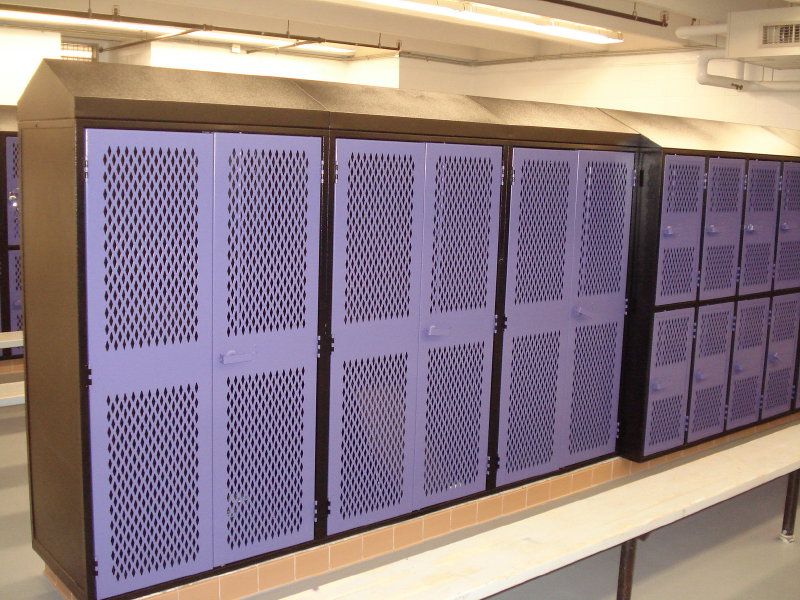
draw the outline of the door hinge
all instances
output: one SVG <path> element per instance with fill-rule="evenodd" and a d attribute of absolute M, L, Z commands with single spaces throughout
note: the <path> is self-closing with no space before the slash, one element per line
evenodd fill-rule
<path fill-rule="evenodd" d="M 334 162 L 334 179 L 335 183 L 338 182 L 339 176 L 339 167 L 338 162 Z"/>
<path fill-rule="evenodd" d="M 507 316 L 494 315 L 494 333 L 496 334 L 507 329 Z"/>
<path fill-rule="evenodd" d="M 323 354 L 327 353 L 329 354 L 333 352 L 334 348 L 334 337 L 325 335 L 327 336 L 318 336 L 317 341 L 317 358 L 320 358 Z"/>
<path fill-rule="evenodd" d="M 703 185 L 703 189 L 706 190 L 708 189 L 708 172 L 704 173 Z"/>
<path fill-rule="evenodd" d="M 684 433 L 688 433 L 689 429 L 689 416 L 688 414 L 684 416 Z"/>
<path fill-rule="evenodd" d="M 499 470 L 500 464 L 500 459 L 498 455 L 491 456 L 487 456 L 487 475 L 492 475 L 490 474 L 495 473 Z"/>
<path fill-rule="evenodd" d="M 89 170 L 88 163 L 88 159 L 84 159 L 84 169 L 83 167 L 84 172 L 84 176 L 85 180 L 88 180 Z"/>
<path fill-rule="evenodd" d="M 315 499 L 314 502 L 314 521 L 315 523 L 319 521 L 320 513 L 319 501 Z M 325 502 L 325 515 L 330 515 L 331 509 L 330 511 L 331 504 L 330 500 L 326 498 L 324 502 Z"/>
<path fill-rule="evenodd" d="M 320 181 L 321 185 L 324 185 L 325 181 L 325 162 L 323 161 L 321 162 L 320 177 Z"/>

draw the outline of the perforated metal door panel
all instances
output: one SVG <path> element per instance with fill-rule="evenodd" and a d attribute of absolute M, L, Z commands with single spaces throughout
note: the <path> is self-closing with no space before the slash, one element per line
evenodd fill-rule
<path fill-rule="evenodd" d="M 98 596 L 108 597 L 202 571 L 213 567 L 212 520 L 211 287 L 213 138 L 207 134 L 101 130 L 86 131 L 87 174 L 86 185 L 86 280 L 88 364 L 92 374 L 89 392 L 94 536 Z"/>
<path fill-rule="evenodd" d="M 329 484 L 330 512 L 327 531 L 334 533 L 411 511 L 413 504 L 413 449 L 416 395 L 425 164 L 425 145 L 417 143 L 339 140 L 336 147 L 338 174 L 335 188 L 332 329 L 335 349 L 332 355 L 331 378 Z"/>
<path fill-rule="evenodd" d="M 21 175 L 20 168 L 21 164 L 20 155 L 20 148 L 17 137 L 11 136 L 6 138 L 6 169 L 7 219 L 8 245 L 12 246 L 20 244 L 20 204 L 21 196 L 20 191 Z"/>
<path fill-rule="evenodd" d="M 793 392 L 798 334 L 798 327 L 800 320 L 800 294 L 789 294 L 772 297 L 769 342 L 766 363 L 762 412 L 762 419 L 777 415 L 790 409 L 793 398 Z"/>
<path fill-rule="evenodd" d="M 725 425 L 725 412 L 729 379 L 729 369 L 734 318 L 734 303 L 725 303 L 699 307 L 697 317 L 692 390 L 690 403 L 687 441 L 691 442 L 722 432 Z"/>
<path fill-rule="evenodd" d="M 556 442 L 568 435 L 572 375 L 571 322 L 572 294 L 571 286 L 575 237 L 574 219 L 577 195 L 578 151 L 517 149 L 513 153 L 513 181 L 511 194 L 506 302 L 507 328 L 505 332 L 501 381 L 498 484 L 502 485 L 552 471 L 565 461 L 565 444 Z"/>
<path fill-rule="evenodd" d="M 496 276 L 502 160 L 501 147 L 427 144 L 420 314 L 420 338 L 418 373 L 414 473 L 414 506 L 421 507 L 453 499 L 485 489 L 488 448 L 488 429 L 494 324 Z"/>
<path fill-rule="evenodd" d="M 652 454 L 679 446 L 684 443 L 686 424 L 695 317 L 695 309 L 687 308 L 656 313 L 653 324 L 646 425 L 644 444 L 644 455 Z"/>
<path fill-rule="evenodd" d="M 770 306 L 770 298 L 761 298 L 752 300 L 738 301 L 736 308 L 736 322 L 730 378 L 726 429 L 732 429 L 752 423 L 758 419 L 761 402 L 765 355 L 767 346 Z"/>
<path fill-rule="evenodd" d="M 616 444 L 617 420 L 625 307 L 629 230 L 634 168 L 634 155 L 630 153 L 580 151 L 579 156 L 578 185 L 575 225 L 575 251 L 573 258 L 571 291 L 572 301 L 569 317 L 572 321 L 568 346 L 572 351 L 572 368 L 568 434 L 560 441 L 567 446 L 563 453 L 567 464 L 573 464 L 612 452 Z"/>
<path fill-rule="evenodd" d="M 784 163 L 782 185 L 776 256 L 774 286 L 776 290 L 800 287 L 800 163 Z"/>
<path fill-rule="evenodd" d="M 734 296 L 736 291 L 744 196 L 745 160 L 739 159 L 711 158 L 709 162 L 707 181 L 707 194 L 705 208 L 705 224 L 703 234 L 703 250 L 700 286 L 700 300 L 706 300 Z"/>
<path fill-rule="evenodd" d="M 214 559 L 217 566 L 308 540 L 313 536 L 314 502 L 314 461 L 318 293 L 321 143 L 320 138 L 217 133 L 215 137 L 214 305 Z"/>
<path fill-rule="evenodd" d="M 10 325 L 12 331 L 22 331 L 24 327 L 24 321 L 22 275 L 22 263 L 20 250 L 10 250 L 8 253 L 8 260 L 9 270 L 8 274 L 9 294 L 9 303 Z M 12 348 L 12 355 L 17 356 L 22 355 L 22 348 Z"/>
<path fill-rule="evenodd" d="M 705 157 L 669 155 L 664 158 L 664 169 L 662 189 L 659 255 L 656 290 L 656 306 L 671 304 L 696 300 L 699 267 L 705 170 Z"/>
<path fill-rule="evenodd" d="M 772 286 L 773 267 L 779 196 L 779 186 L 781 162 L 748 161 L 747 195 L 740 267 L 739 295 L 759 293 L 770 290 Z"/>

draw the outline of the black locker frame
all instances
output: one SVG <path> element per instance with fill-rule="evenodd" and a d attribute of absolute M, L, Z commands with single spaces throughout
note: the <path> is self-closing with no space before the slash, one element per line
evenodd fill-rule
<path fill-rule="evenodd" d="M 747 152 L 737 146 L 737 129 L 748 126 L 715 123 L 723 130 L 719 133 L 707 127 L 713 122 L 615 111 L 607 111 L 647 136 L 651 128 L 657 141 L 665 129 L 673 128 L 677 133 L 683 126 L 696 125 L 705 135 L 704 141 L 718 144 L 716 150 L 699 144 L 693 146 L 691 138 L 685 146 L 658 146 L 641 151 L 643 168 L 638 211 L 633 214 L 631 281 L 623 362 L 624 366 L 620 405 L 620 433 L 617 450 L 621 456 L 639 462 L 648 460 L 706 442 L 755 425 L 784 417 L 787 413 L 764 419 L 759 419 L 754 423 L 730 429 L 724 428 L 722 432 L 690 442 L 686 442 L 694 378 L 689 379 L 684 442 L 666 450 L 645 454 L 651 352 L 653 341 L 653 321 L 655 314 L 692 307 L 695 312 L 695 330 L 691 343 L 690 375 L 694 370 L 694 355 L 698 308 L 733 302 L 740 299 L 770 298 L 777 294 L 791 293 L 799 288 L 771 291 L 740 296 L 736 293 L 708 300 L 700 300 L 699 278 L 702 271 L 702 262 L 698 263 L 697 283 L 694 300 L 656 305 L 656 287 L 661 229 L 662 190 L 665 158 L 670 155 L 703 157 L 707 174 L 710 159 L 720 157 L 746 160 L 746 174 L 750 160 L 798 162 L 796 148 L 776 132 L 770 149 L 763 152 Z M 705 224 L 708 183 L 704 182 L 701 216 L 700 262 L 706 233 Z M 795 380 L 795 400 L 791 413 L 800 408 Z M 775 220 L 780 218 L 780 201 Z M 747 202 L 747 186 L 742 201 Z M 741 263 L 742 246 L 740 242 L 739 259 Z M 742 208 L 742 225 L 746 215 Z M 673 140 L 681 134 L 673 133 Z M 668 140 L 671 132 L 663 135 Z M 729 368 L 733 358 L 731 352 Z M 734 320 L 738 306 L 734 310 Z"/>
<path fill-rule="evenodd" d="M 360 86 L 108 64 L 72 63 L 44 60 L 19 103 L 26 193 L 24 228 L 26 239 L 34 240 L 25 256 L 26 314 L 31 316 L 26 333 L 28 420 L 33 546 L 53 571 L 79 598 L 95 598 L 88 415 L 88 388 L 92 376 L 87 363 L 84 224 L 84 131 L 94 128 L 313 135 L 323 138 L 323 170 L 320 237 L 316 471 L 315 478 L 316 523 L 313 540 L 114 597 L 121 600 L 158 591 L 242 567 L 488 495 L 583 466 L 579 464 L 505 486 L 496 486 L 500 365 L 504 325 L 511 149 L 515 147 L 625 151 L 636 153 L 637 193 L 633 199 L 627 297 L 634 299 L 647 257 L 639 254 L 648 223 L 654 172 L 662 152 L 612 113 L 589 108 L 544 106 L 531 102 L 407 92 Z M 505 169 L 501 191 L 496 313 L 498 322 L 493 343 L 492 389 L 486 491 L 330 536 L 326 535 L 329 384 L 330 364 L 336 341 L 331 336 L 333 169 L 334 144 L 340 138 L 502 145 Z M 40 292 L 49 252 L 65 250 L 75 270 L 52 274 L 49 284 L 64 292 L 57 298 Z M 630 314 L 625 323 L 626 344 L 639 322 Z M 39 489 L 58 490 L 59 503 L 55 506 Z M 67 348 L 50 349 L 47 342 L 54 337 L 65 340 Z M 102 82 L 112 79 L 120 85 L 112 90 Z M 57 230 L 46 222 L 64 218 Z M 621 414 L 626 390 L 624 381 L 619 405 Z M 49 170 L 36 171 L 36 163 L 48 165 Z M 623 358 L 623 374 L 633 366 Z M 51 204 L 57 196 L 63 205 Z"/>

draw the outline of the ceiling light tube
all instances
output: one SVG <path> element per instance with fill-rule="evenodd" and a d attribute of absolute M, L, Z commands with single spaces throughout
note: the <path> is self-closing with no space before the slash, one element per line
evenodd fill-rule
<path fill-rule="evenodd" d="M 0 13 L 0 22 L 7 21 L 23 23 L 64 26 L 82 28 L 90 28 L 148 33 L 160 35 L 171 34 L 181 32 L 180 28 L 168 26 L 136 22 L 84 17 L 46 13 L 11 10 L 2 9 Z"/>
<path fill-rule="evenodd" d="M 297 42 L 296 40 L 288 38 L 278 38 L 256 35 L 222 31 L 220 30 L 204 30 L 188 33 L 185 38 L 200 40 L 208 42 L 230 44 L 239 44 L 245 46 L 253 46 L 279 48 L 289 46 Z"/>
<path fill-rule="evenodd" d="M 303 44 L 299 44 L 290 49 L 293 51 L 337 55 L 342 56 L 351 56 L 355 54 L 355 50 L 351 48 L 345 48 L 328 44 L 329 43 L 307 43 Z"/>
<path fill-rule="evenodd" d="M 357 0 L 358 3 L 418 14 L 428 15 L 447 20 L 488 27 L 534 34 L 593 44 L 614 44 L 623 42 L 622 33 L 614 30 L 513 10 L 478 3 L 455 0 L 436 0 L 435 2 L 410 0 Z"/>

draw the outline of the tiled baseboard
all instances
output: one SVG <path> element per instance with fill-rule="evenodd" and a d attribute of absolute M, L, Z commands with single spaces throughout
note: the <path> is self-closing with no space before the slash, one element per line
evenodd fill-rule
<path fill-rule="evenodd" d="M 637 463 L 618 457 L 473 501 L 468 501 L 458 505 L 296 553 L 149 596 L 147 600 L 233 600 L 327 573 L 400 550 L 404 550 L 428 540 L 564 498 L 602 484 L 638 475 L 647 470 L 712 449 L 718 446 L 800 420 L 800 412 L 718 438 L 714 440 L 642 463 Z M 44 573 L 66 600 L 75 600 L 73 596 L 47 567 Z"/>

